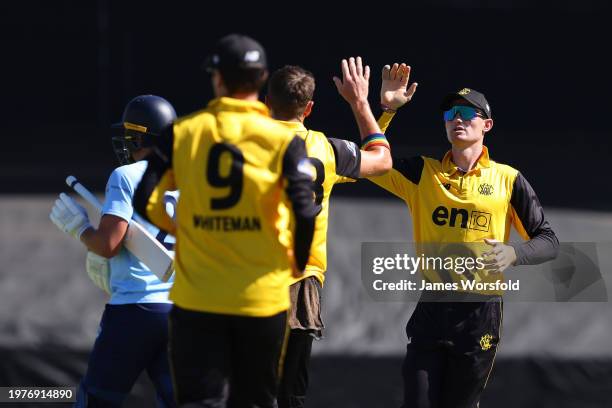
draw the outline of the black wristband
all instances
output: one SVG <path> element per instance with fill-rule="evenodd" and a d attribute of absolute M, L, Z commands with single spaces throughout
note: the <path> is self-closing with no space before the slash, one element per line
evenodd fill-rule
<path fill-rule="evenodd" d="M 387 106 L 388 105 L 381 104 L 381 108 L 383 112 L 390 113 L 395 113 L 398 111 L 395 109 L 393 109 Z"/>

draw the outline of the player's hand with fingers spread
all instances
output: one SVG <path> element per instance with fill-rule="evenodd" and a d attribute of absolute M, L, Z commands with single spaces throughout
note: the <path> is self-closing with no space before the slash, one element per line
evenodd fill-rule
<path fill-rule="evenodd" d="M 347 60 L 343 59 L 341 63 L 342 79 L 334 76 L 333 79 L 339 93 L 349 104 L 354 105 L 360 102 L 367 102 L 369 86 L 370 69 L 367 65 L 364 67 L 361 57 L 352 57 Z"/>
<path fill-rule="evenodd" d="M 509 267 L 513 265 L 517 258 L 514 248 L 499 241 L 491 239 L 485 239 L 485 242 L 492 247 L 489 251 L 484 252 L 482 255 L 485 259 L 485 269 L 491 272 L 502 272 Z"/>
<path fill-rule="evenodd" d="M 382 70 L 381 101 L 382 106 L 393 110 L 397 110 L 412 99 L 418 85 L 415 81 L 408 88 L 409 76 L 412 68 L 404 63 L 399 64 L 395 63 L 391 66 L 385 65 Z"/>
<path fill-rule="evenodd" d="M 50 219 L 60 230 L 71 235 L 76 239 L 80 239 L 81 234 L 87 229 L 91 227 L 86 210 L 69 196 L 62 192 L 54 205 L 50 214 Z"/>

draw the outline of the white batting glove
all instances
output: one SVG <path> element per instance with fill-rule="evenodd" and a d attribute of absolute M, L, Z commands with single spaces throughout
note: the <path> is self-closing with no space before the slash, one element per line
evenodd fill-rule
<path fill-rule="evenodd" d="M 110 275 L 109 260 L 90 251 L 88 251 L 86 261 L 86 270 L 89 278 L 96 286 L 105 292 L 110 295 Z"/>
<path fill-rule="evenodd" d="M 87 228 L 91 227 L 88 216 L 87 211 L 70 197 L 66 193 L 61 193 L 54 205 L 50 214 L 51 221 L 62 231 L 71 235 L 79 241 L 81 235 Z"/>

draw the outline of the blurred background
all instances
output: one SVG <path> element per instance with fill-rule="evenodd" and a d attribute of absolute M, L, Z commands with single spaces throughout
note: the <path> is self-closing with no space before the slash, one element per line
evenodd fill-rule
<path fill-rule="evenodd" d="M 337 94 L 331 77 L 339 74 L 340 59 L 360 54 L 373 70 L 370 101 L 378 116 L 379 73 L 384 63 L 405 62 L 413 67 L 412 78 L 420 84 L 412 103 L 400 111 L 387 133 L 395 154 L 441 157 L 448 148 L 438 104 L 445 93 L 468 86 L 486 93 L 496 124 L 485 140 L 493 159 L 517 167 L 533 185 L 561 242 L 597 242 L 603 273 L 612 269 L 612 191 L 607 175 L 612 147 L 609 119 L 612 64 L 608 56 L 610 7 L 602 0 L 548 2 L 455 0 L 384 3 L 241 3 L 122 1 L 36 1 L 4 2 L 0 7 L 0 42 L 4 56 L 0 66 L 2 158 L 0 177 L 0 385 L 76 385 L 83 373 L 106 298 L 88 281 L 84 269 L 85 249 L 58 232 L 47 217 L 56 194 L 67 189 L 63 180 L 71 173 L 94 191 L 102 192 L 108 176 L 116 164 L 110 141 L 109 124 L 119 121 L 124 105 L 135 95 L 151 93 L 166 97 L 181 115 L 200 109 L 213 97 L 208 77 L 199 66 L 217 39 L 227 33 L 242 32 L 259 40 L 267 50 L 271 70 L 293 63 L 311 70 L 316 77 L 315 110 L 305 125 L 334 137 L 359 140 L 350 109 Z M 328 282 L 323 292 L 326 330 L 324 339 L 314 345 L 309 407 L 392 407 L 401 404 L 401 363 L 406 340 L 403 330 L 415 304 L 374 302 L 362 290 L 360 276 L 360 244 L 365 241 L 411 241 L 411 221 L 405 205 L 367 181 L 335 188 L 330 217 Z M 612 386 L 612 308 L 609 303 L 507 303 L 504 312 L 504 333 L 493 374 L 482 401 L 481 407 L 607 407 Z M 143 377 L 126 406 L 151 406 L 150 383 Z"/>

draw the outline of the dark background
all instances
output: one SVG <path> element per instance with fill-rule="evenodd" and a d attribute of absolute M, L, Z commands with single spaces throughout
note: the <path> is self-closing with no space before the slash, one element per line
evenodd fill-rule
<path fill-rule="evenodd" d="M 302 65 L 313 72 L 318 80 L 314 114 L 307 120 L 308 127 L 325 131 L 328 136 L 355 139 L 359 137 L 348 105 L 337 95 L 331 77 L 338 74 L 341 58 L 360 54 L 372 68 L 371 103 L 378 115 L 379 71 L 384 64 L 404 61 L 413 66 L 412 79 L 420 83 L 415 99 L 399 113 L 388 133 L 396 154 L 441 156 L 448 147 L 437 103 L 446 92 L 470 86 L 487 94 L 496 124 L 485 140 L 494 159 L 519 168 L 533 184 L 544 205 L 605 210 L 611 208 L 612 192 L 605 177 L 611 148 L 609 122 L 612 65 L 610 61 L 610 11 L 605 2 L 588 0 L 538 3 L 527 1 L 476 1 L 341 3 L 186 2 L 103 1 L 5 2 L 1 5 L 2 83 L 2 168 L 0 183 L 2 193 L 60 192 L 67 174 L 75 174 L 97 191 L 103 190 L 106 178 L 115 163 L 109 140 L 109 124 L 119 120 L 124 105 L 137 94 L 154 93 L 169 99 L 180 115 L 202 108 L 212 97 L 208 76 L 198 68 L 217 38 L 231 32 L 244 32 L 259 40 L 267 49 L 271 70 L 288 63 Z M 359 187 L 339 187 L 339 195 L 386 195 L 366 182 Z"/>
<path fill-rule="evenodd" d="M 171 101 L 180 115 L 202 108 L 212 97 L 209 79 L 198 67 L 218 38 L 234 31 L 254 36 L 266 47 L 271 70 L 286 64 L 299 64 L 312 71 L 317 79 L 315 111 L 306 124 L 331 136 L 358 140 L 357 129 L 347 104 L 337 95 L 331 76 L 339 74 L 340 59 L 360 54 L 372 68 L 371 101 L 377 116 L 380 67 L 387 63 L 406 62 L 413 66 L 412 79 L 420 83 L 415 99 L 398 114 L 387 134 L 397 155 L 425 154 L 440 157 L 448 147 L 438 104 L 446 92 L 470 86 L 487 94 L 496 124 L 485 140 L 494 159 L 517 167 L 530 179 L 545 207 L 562 207 L 579 232 L 581 209 L 612 210 L 612 192 L 607 174 L 610 163 L 612 67 L 609 56 L 611 12 L 605 1 L 453 0 L 352 3 L 195 1 L 187 2 L 119 1 L 0 1 L 0 113 L 0 193 L 13 212 L 0 212 L 1 232 L 0 258 L 10 266 L 0 271 L 4 316 L 28 315 L 28 325 L 17 319 L 0 320 L 1 334 L 16 339 L 0 344 L 0 385 L 76 385 L 84 371 L 89 350 L 64 344 L 56 350 L 57 331 L 80 326 L 98 320 L 98 304 L 89 304 L 80 321 L 64 321 L 65 312 L 88 302 L 94 289 L 76 266 L 83 256 L 76 249 L 57 255 L 56 232 L 46 218 L 51 198 L 11 197 L 15 193 L 39 194 L 66 191 L 63 180 L 71 173 L 99 192 L 116 163 L 110 144 L 109 124 L 119 120 L 124 106 L 136 94 L 155 93 Z M 500 407 L 609 407 L 612 367 L 610 356 L 553 358 L 536 354 L 507 355 L 498 361 L 481 405 Z M 401 399 L 400 371 L 401 356 L 322 355 L 313 358 L 310 407 L 397 407 Z M 579 308 L 543 311 L 541 305 L 534 305 L 532 314 L 576 322 L 610 312 L 595 305 L 582 315 Z M 383 196 L 387 194 L 366 182 L 335 188 L 335 195 Z M 152 406 L 150 384 L 140 381 L 126 406 Z M 586 355 L 593 338 L 606 342 L 609 320 L 594 333 L 577 333 L 586 343 L 569 343 Z M 342 245 L 329 252 L 343 259 Z M 39 291 L 36 297 L 26 297 L 27 289 Z M 565 344 L 567 335 L 550 341 Z M 46 300 L 57 293 L 62 301 Z M 10 246 L 15 234 L 21 244 Z M 10 273 L 27 277 L 10 280 Z M 542 346 L 528 343 L 526 351 Z M 331 316 L 330 331 L 338 323 Z M 545 335 L 550 325 L 539 325 Z M 22 340 L 36 336 L 36 342 Z M 360 316 L 348 314 L 356 322 Z"/>

